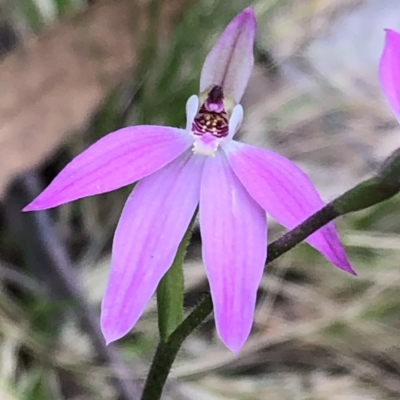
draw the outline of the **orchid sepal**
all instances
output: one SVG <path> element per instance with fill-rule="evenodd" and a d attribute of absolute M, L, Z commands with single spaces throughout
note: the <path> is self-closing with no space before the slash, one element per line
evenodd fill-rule
<path fill-rule="evenodd" d="M 239 104 L 246 88 L 253 68 L 254 61 L 253 50 L 256 28 L 256 21 L 254 11 L 252 7 L 248 7 L 239 14 L 230 22 L 221 35 L 212 49 L 207 56 L 202 68 L 200 80 L 200 93 L 207 92 L 214 86 L 218 86 L 222 87 L 224 93 L 227 98 L 231 98 L 237 104 Z"/>
<path fill-rule="evenodd" d="M 400 122 L 400 34 L 390 29 L 386 29 L 385 42 L 384 49 L 380 60 L 379 69 L 379 78 L 382 91 L 389 105 L 399 122 Z"/>

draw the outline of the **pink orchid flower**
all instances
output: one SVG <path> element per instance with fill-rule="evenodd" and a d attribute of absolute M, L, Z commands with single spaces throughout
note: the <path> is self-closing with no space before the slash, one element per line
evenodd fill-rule
<path fill-rule="evenodd" d="M 381 57 L 379 71 L 379 77 L 382 90 L 391 109 L 400 123 L 400 34 L 390 29 L 386 29 L 385 46 Z"/>
<path fill-rule="evenodd" d="M 107 342 L 115 341 L 129 332 L 139 318 L 161 279 L 171 265 L 181 240 L 198 205 L 202 242 L 202 254 L 211 289 L 217 331 L 224 344 L 235 353 L 242 347 L 251 330 L 257 291 L 263 272 L 266 259 L 267 231 L 266 211 L 289 230 L 325 205 L 308 177 L 289 160 L 273 152 L 234 141 L 233 137 L 240 127 L 243 116 L 243 107 L 239 104 L 248 82 L 253 66 L 253 47 L 256 28 L 255 16 L 252 8 L 247 8 L 231 21 L 205 60 L 200 79 L 200 96 L 191 96 L 186 105 L 187 122 L 186 129 L 156 126 L 137 126 L 121 129 L 102 138 L 70 162 L 53 181 L 25 210 L 42 210 L 84 197 L 107 192 L 138 181 L 124 208 L 116 230 L 113 244 L 111 273 L 102 303 L 101 326 Z M 306 241 L 339 268 L 353 273 L 332 222 L 310 236 Z"/>

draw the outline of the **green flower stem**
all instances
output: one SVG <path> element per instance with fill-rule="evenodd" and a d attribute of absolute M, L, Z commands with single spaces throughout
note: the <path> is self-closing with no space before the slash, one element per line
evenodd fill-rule
<path fill-rule="evenodd" d="M 182 250 L 183 255 L 179 254 L 179 248 L 178 253 L 170 269 L 169 269 L 160 282 L 157 289 L 158 328 L 161 340 L 162 341 L 166 342 L 171 334 L 179 325 L 183 319 L 183 310 L 184 280 L 182 264 L 178 260 L 184 257 L 185 249 Z"/>
<path fill-rule="evenodd" d="M 398 193 L 400 189 L 400 180 L 395 180 L 390 177 L 380 175 L 364 181 L 337 198 L 331 203 L 341 216 L 348 213 L 365 209 L 389 199 Z"/>
<path fill-rule="evenodd" d="M 333 206 L 331 202 L 292 230 L 283 235 L 282 237 L 269 244 L 267 250 L 267 258 L 266 265 L 267 265 L 296 246 L 303 241 L 310 235 L 325 225 L 341 215 Z"/>
<path fill-rule="evenodd" d="M 197 326 L 201 324 L 204 320 L 212 311 L 212 304 L 211 297 L 208 293 L 198 305 L 170 336 L 166 342 L 160 341 L 155 353 L 145 385 L 142 396 L 142 400 L 159 400 L 170 369 L 183 342 L 186 338 Z"/>
<path fill-rule="evenodd" d="M 293 248 L 317 230 L 338 217 L 351 212 L 361 210 L 391 198 L 400 191 L 400 179 L 397 181 L 381 172 L 378 176 L 365 181 L 346 192 L 314 214 L 298 226 L 268 246 L 268 256 L 266 264 L 268 264 Z M 174 360 L 182 343 L 196 327 L 200 325 L 212 311 L 211 295 L 207 294 L 170 336 L 168 340 L 160 343 L 155 353 L 142 396 L 141 400 L 160 400 L 162 390 Z"/>
<path fill-rule="evenodd" d="M 189 241 L 192 234 L 193 226 L 197 213 L 196 211 L 182 240 L 178 248 L 175 258 L 171 267 L 161 280 L 158 286 L 157 291 L 158 324 L 161 341 L 167 342 L 168 339 L 171 334 L 181 323 L 183 319 L 183 306 L 184 286 L 183 263 Z"/>

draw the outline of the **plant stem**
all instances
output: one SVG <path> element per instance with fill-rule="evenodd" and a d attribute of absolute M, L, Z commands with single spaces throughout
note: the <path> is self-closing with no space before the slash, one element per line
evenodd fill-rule
<path fill-rule="evenodd" d="M 310 235 L 325 225 L 338 217 L 354 211 L 364 209 L 393 197 L 400 189 L 400 182 L 394 181 L 392 177 L 388 180 L 382 173 L 357 185 L 312 215 L 302 223 L 272 243 L 268 247 L 266 265 L 290 250 L 303 241 Z M 211 296 L 208 292 L 191 312 L 172 334 L 167 342 L 160 343 L 157 349 L 147 378 L 145 388 L 141 400 L 160 400 L 163 388 L 172 365 L 181 345 L 186 338 L 197 326 L 201 324 L 212 311 L 212 303 Z"/>
<path fill-rule="evenodd" d="M 278 239 L 268 245 L 266 266 L 273 261 L 295 247 L 310 235 L 325 225 L 341 215 L 333 206 L 333 203 L 329 203 L 324 207 L 292 230 L 288 232 Z"/>
<path fill-rule="evenodd" d="M 168 341 L 159 343 L 147 378 L 141 400 L 159 400 L 165 383 L 173 363 L 182 343 L 197 326 L 201 324 L 212 311 L 212 303 L 211 296 L 208 292 L 199 303 L 171 335 Z M 268 253 L 267 264 L 279 257 L 294 247 L 301 242 L 311 234 L 340 215 L 330 203 L 297 227 L 272 243 L 268 247 Z"/>
<path fill-rule="evenodd" d="M 171 335 L 166 342 L 160 341 L 155 353 L 152 364 L 150 368 L 141 399 L 144 400 L 156 400 L 160 399 L 163 388 L 173 363 L 182 343 L 186 338 L 212 311 L 212 304 L 211 297 L 208 293 L 200 302 L 199 304 L 179 326 Z"/>
<path fill-rule="evenodd" d="M 170 336 L 182 322 L 183 318 L 184 279 L 183 270 L 183 262 L 190 239 L 192 235 L 193 227 L 197 214 L 197 209 L 190 222 L 187 230 L 179 246 L 175 257 L 171 267 L 161 280 L 158 286 L 157 291 L 158 324 L 161 341 L 167 342 Z"/>

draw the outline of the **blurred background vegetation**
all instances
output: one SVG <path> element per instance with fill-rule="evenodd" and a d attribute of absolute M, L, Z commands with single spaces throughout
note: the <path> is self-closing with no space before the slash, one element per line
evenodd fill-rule
<path fill-rule="evenodd" d="M 35 196 L 74 155 L 108 132 L 124 125 L 148 123 L 183 126 L 185 100 L 198 90 L 199 73 L 206 53 L 229 20 L 245 6 L 254 5 L 258 20 L 255 69 L 243 102 L 246 114 L 239 140 L 273 149 L 298 163 L 311 177 L 327 201 L 371 174 L 400 143 L 399 127 L 379 91 L 377 69 L 386 27 L 400 30 L 399 0 L 254 0 L 8 0 L 0 0 L 0 396 L 1 400 L 115 399 L 136 399 L 158 339 L 154 300 L 131 334 L 113 346 L 105 347 L 98 329 L 99 305 L 108 272 L 113 231 L 130 188 L 68 204 L 48 212 L 21 214 L 20 209 Z M 262 280 L 252 337 L 237 358 L 227 351 L 216 337 L 213 321 L 206 322 L 184 345 L 165 391 L 165 399 L 367 400 L 400 398 L 400 197 L 336 222 L 358 278 L 335 269 L 305 244 L 273 263 Z M 185 267 L 188 308 L 208 289 L 200 254 L 200 235 L 196 228 Z M 284 231 L 270 220 L 270 241 Z"/>

